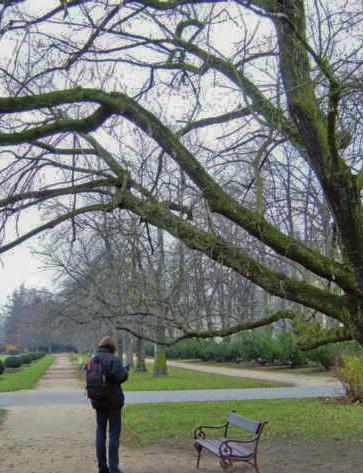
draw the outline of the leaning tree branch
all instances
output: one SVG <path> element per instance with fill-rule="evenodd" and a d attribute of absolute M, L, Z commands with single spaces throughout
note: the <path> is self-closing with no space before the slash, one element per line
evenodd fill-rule
<path fill-rule="evenodd" d="M 196 158 L 158 118 L 135 101 L 124 94 L 115 92 L 109 93 L 94 89 L 75 88 L 71 90 L 57 91 L 30 97 L 0 98 L 0 112 L 24 111 L 58 105 L 85 102 L 101 104 L 99 108 L 91 116 L 77 120 L 58 120 L 51 124 L 11 134 L 0 134 L 0 144 L 17 143 L 23 143 L 55 133 L 67 131 L 76 131 L 84 133 L 96 129 L 112 114 L 122 116 L 136 125 L 152 138 L 171 156 L 203 193 L 213 212 L 220 214 L 237 224 L 278 253 L 299 263 L 317 275 L 336 283 L 349 292 L 354 292 L 356 285 L 355 273 L 345 266 L 326 257 L 317 251 L 286 235 L 268 221 L 260 214 L 250 210 L 239 203 L 224 191 L 221 187 L 203 167 Z"/>
<path fill-rule="evenodd" d="M 320 335 L 313 336 L 310 334 L 308 338 L 299 341 L 298 345 L 301 350 L 305 351 L 314 349 L 331 343 L 335 343 L 347 341 L 350 341 L 354 339 L 351 332 L 345 327 L 336 327 L 331 329 L 323 330 L 318 334 Z"/>
<path fill-rule="evenodd" d="M 56 197 L 81 193 L 88 192 L 97 192 L 98 189 L 104 186 L 112 186 L 119 185 L 120 182 L 119 179 L 111 178 L 101 179 L 92 181 L 74 186 L 59 188 L 55 188 L 47 190 L 33 191 L 12 195 L 0 200 L 0 208 L 8 206 L 17 202 L 26 201 L 30 199 L 50 199 Z"/>
<path fill-rule="evenodd" d="M 288 319 L 293 320 L 298 317 L 297 313 L 287 309 L 280 309 L 275 312 L 267 317 L 257 320 L 242 322 L 242 323 L 225 328 L 218 328 L 199 331 L 184 331 L 184 334 L 176 338 L 173 344 L 185 339 L 192 338 L 201 338 L 226 337 L 242 331 L 251 330 L 257 328 L 266 326 L 283 319 Z"/>
<path fill-rule="evenodd" d="M 165 230 L 170 234 L 180 240 L 188 247 L 206 254 L 212 259 L 232 269 L 273 295 L 294 301 L 319 311 L 340 321 L 350 308 L 350 297 L 332 294 L 327 291 L 313 286 L 303 281 L 291 279 L 284 274 L 275 272 L 248 255 L 241 249 L 234 246 L 219 236 L 201 230 L 182 218 L 174 214 L 159 202 L 151 200 L 146 202 L 128 193 L 124 195 L 120 207 L 128 209 L 150 223 Z"/>

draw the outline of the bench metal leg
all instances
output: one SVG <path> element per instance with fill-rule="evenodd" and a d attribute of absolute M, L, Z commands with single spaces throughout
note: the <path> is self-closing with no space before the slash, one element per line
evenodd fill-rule
<path fill-rule="evenodd" d="M 256 471 L 256 473 L 260 473 L 260 471 L 258 467 L 257 459 L 255 456 L 253 465 Z"/>
<path fill-rule="evenodd" d="M 201 456 L 202 449 L 203 447 L 196 443 L 194 445 L 197 451 L 197 457 L 196 468 L 200 468 L 199 467 Z"/>
<path fill-rule="evenodd" d="M 227 471 L 229 468 L 233 467 L 233 461 L 231 459 L 225 458 L 221 458 L 220 460 L 220 464 L 223 471 Z"/>

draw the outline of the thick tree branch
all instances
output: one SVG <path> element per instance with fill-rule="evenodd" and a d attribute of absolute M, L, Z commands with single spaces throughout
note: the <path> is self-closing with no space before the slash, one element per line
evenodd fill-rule
<path fill-rule="evenodd" d="M 217 116 L 194 121 L 186 124 L 182 129 L 178 131 L 178 136 L 182 136 L 188 133 L 193 130 L 204 127 L 211 126 L 217 124 L 221 124 L 233 120 L 251 115 L 251 110 L 248 108 L 243 108 L 243 109 L 230 112 Z"/>
<path fill-rule="evenodd" d="M 220 328 L 198 331 L 194 331 L 184 330 L 184 334 L 178 337 L 173 343 L 176 343 L 182 340 L 190 338 L 201 338 L 226 337 L 242 331 L 250 330 L 255 329 L 260 327 L 264 327 L 280 320 L 285 319 L 293 320 L 297 317 L 297 313 L 294 312 L 287 309 L 280 309 L 275 312 L 267 317 L 262 319 L 251 321 L 242 322 L 242 323 L 225 328 Z"/>
<path fill-rule="evenodd" d="M 349 292 L 353 292 L 356 284 L 354 274 L 344 266 L 322 255 L 318 252 L 287 236 L 265 220 L 263 216 L 244 207 L 225 192 L 187 149 L 168 128 L 159 121 L 157 117 L 130 98 L 120 93 L 108 93 L 98 90 L 77 88 L 77 89 L 55 92 L 37 96 L 0 99 L 0 111 L 10 111 L 12 107 L 19 111 L 29 111 L 31 107 L 38 108 L 45 107 L 48 101 L 51 107 L 65 103 L 90 102 L 102 104 L 100 108 L 92 116 L 78 120 L 60 120 L 43 127 L 37 127 L 35 133 L 31 129 L 23 132 L 15 133 L 16 138 L 11 138 L 11 134 L 7 134 L 5 142 L 13 141 L 20 143 L 68 129 L 83 132 L 87 129 L 95 129 L 112 114 L 122 116 L 137 125 L 156 141 L 182 168 L 203 193 L 213 211 L 218 213 L 231 220 L 280 254 L 297 262 L 316 274 L 330 281 L 335 282 Z M 2 144 L 2 137 L 0 133 L 0 144 Z"/>
<path fill-rule="evenodd" d="M 181 217 L 175 215 L 164 206 L 156 201 L 145 202 L 127 193 L 122 200 L 121 207 L 130 210 L 151 224 L 163 229 L 184 243 L 188 248 L 200 251 L 219 263 L 232 269 L 273 295 L 294 301 L 324 313 L 340 321 L 350 308 L 350 299 L 345 296 L 338 296 L 298 280 L 294 280 L 284 275 L 271 270 L 248 255 L 239 248 L 235 247 L 219 236 L 205 232 L 195 227 Z"/>
<path fill-rule="evenodd" d="M 35 140 L 53 135 L 57 133 L 79 131 L 77 132 L 88 133 L 96 129 L 108 119 L 111 115 L 111 113 L 100 106 L 96 111 L 87 117 L 82 119 L 62 119 L 50 124 L 44 125 L 19 132 L 9 133 L 0 133 L 0 145 L 12 145 L 24 143 L 30 143 Z"/>
<path fill-rule="evenodd" d="M 105 186 L 110 187 L 115 187 L 116 185 L 120 185 L 120 180 L 113 178 L 108 178 L 106 179 L 101 179 L 73 186 L 60 188 L 52 188 L 54 189 L 36 191 L 26 192 L 20 194 L 12 195 L 0 200 L 0 208 L 6 207 L 12 204 L 23 201 L 27 201 L 30 199 L 51 199 L 51 198 L 88 192 L 97 192 L 100 188 Z"/>
<path fill-rule="evenodd" d="M 311 335 L 307 338 L 299 342 L 300 349 L 305 351 L 317 348 L 328 344 L 353 340 L 353 336 L 347 328 L 343 327 L 336 327 L 332 329 L 328 329 L 321 331 L 318 336 L 313 336 Z"/>

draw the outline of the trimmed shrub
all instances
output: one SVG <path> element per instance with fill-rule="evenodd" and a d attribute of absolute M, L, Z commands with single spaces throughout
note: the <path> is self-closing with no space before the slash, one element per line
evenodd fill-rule
<path fill-rule="evenodd" d="M 262 335 L 257 335 L 255 338 L 255 342 L 257 346 L 258 355 L 255 361 L 262 365 L 269 363 L 271 364 L 280 359 L 281 355 L 281 348 L 278 340 L 271 337 L 271 335 L 264 334 Z"/>
<path fill-rule="evenodd" d="M 4 363 L 1 359 L 0 362 L 0 375 L 3 374 L 3 373 L 5 369 Z"/>
<path fill-rule="evenodd" d="M 34 352 L 33 354 L 32 352 L 33 359 L 36 360 L 42 358 L 44 356 L 45 356 L 46 353 L 44 352 Z"/>
<path fill-rule="evenodd" d="M 344 355 L 341 359 L 336 366 L 336 375 L 343 385 L 345 389 L 347 398 L 352 402 L 363 402 L 363 359 L 357 356 L 350 356 Z"/>
<path fill-rule="evenodd" d="M 21 360 L 19 356 L 10 356 L 6 358 L 4 362 L 6 368 L 18 368 L 22 365 Z"/>
<path fill-rule="evenodd" d="M 170 358 L 187 358 L 185 359 L 200 358 L 201 344 L 198 340 L 188 339 L 190 340 L 184 340 L 172 346 L 167 349 L 167 356 Z"/>
<path fill-rule="evenodd" d="M 154 344 L 150 342 L 145 342 L 145 355 L 148 356 L 154 356 Z"/>
<path fill-rule="evenodd" d="M 21 361 L 21 364 L 29 364 L 33 361 L 33 357 L 29 354 L 22 354 L 24 355 L 20 355 L 19 357 Z"/>
<path fill-rule="evenodd" d="M 306 356 L 308 360 L 319 365 L 323 367 L 327 370 L 329 370 L 335 365 L 337 353 L 336 347 L 330 345 L 322 346 L 310 351 L 306 352 Z"/>
<path fill-rule="evenodd" d="M 357 342 L 353 341 L 348 342 L 331 344 L 319 347 L 315 349 L 306 352 L 306 356 L 308 360 L 318 364 L 328 370 L 333 368 L 337 363 L 340 358 L 345 355 L 363 357 L 363 351 L 361 346 Z"/>
<path fill-rule="evenodd" d="M 304 365 L 307 361 L 307 357 L 304 352 L 299 349 L 297 345 L 297 340 L 295 336 L 291 333 L 284 333 L 279 336 L 278 340 L 280 355 L 278 358 L 281 363 L 286 364 L 293 368 L 295 368 Z"/>

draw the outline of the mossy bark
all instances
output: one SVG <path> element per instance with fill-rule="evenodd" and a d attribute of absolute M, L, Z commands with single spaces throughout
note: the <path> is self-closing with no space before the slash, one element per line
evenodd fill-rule
<path fill-rule="evenodd" d="M 147 368 L 145 358 L 145 342 L 143 338 L 137 338 L 136 341 L 136 368 L 135 370 L 139 372 L 146 372 Z"/>
<path fill-rule="evenodd" d="M 153 376 L 164 376 L 168 374 L 167 365 L 167 360 L 166 349 L 165 345 L 161 345 L 157 342 L 155 345 L 154 357 L 154 361 Z M 165 336 L 166 332 L 165 327 L 158 321 L 157 334 L 157 339 L 161 341 L 161 342 L 165 341 Z"/>
<path fill-rule="evenodd" d="M 122 364 L 123 362 L 123 337 L 121 332 L 117 331 L 116 331 L 114 335 L 115 340 L 117 345 L 117 353 L 121 361 Z"/>
<path fill-rule="evenodd" d="M 164 376 L 168 374 L 167 365 L 167 361 L 166 350 L 165 346 L 159 344 L 155 344 L 154 366 L 153 371 L 153 376 Z"/>
<path fill-rule="evenodd" d="M 130 334 L 126 333 L 123 336 L 123 344 L 125 356 L 125 363 L 129 365 L 131 369 L 132 368 L 134 367 L 134 362 L 132 348 L 132 342 Z"/>

